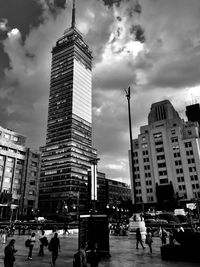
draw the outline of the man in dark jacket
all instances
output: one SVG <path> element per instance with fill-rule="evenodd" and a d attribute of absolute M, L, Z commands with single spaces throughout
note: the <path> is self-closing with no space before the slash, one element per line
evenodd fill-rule
<path fill-rule="evenodd" d="M 53 238 L 51 238 L 48 248 L 50 252 L 51 250 L 52 254 L 52 261 L 51 266 L 54 267 L 55 265 L 56 260 L 58 256 L 58 251 L 60 251 L 60 241 L 58 237 L 58 233 L 55 233 Z"/>
<path fill-rule="evenodd" d="M 15 243 L 15 239 L 11 239 L 11 240 L 7 246 L 5 247 L 4 254 L 5 254 L 4 261 L 4 266 L 7 267 L 13 267 L 15 259 L 14 254 L 14 252 L 15 254 L 17 250 L 15 250 L 14 243 Z"/>

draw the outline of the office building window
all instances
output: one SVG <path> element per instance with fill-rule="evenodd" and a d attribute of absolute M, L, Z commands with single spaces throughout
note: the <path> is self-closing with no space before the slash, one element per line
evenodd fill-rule
<path fill-rule="evenodd" d="M 145 172 L 145 178 L 147 178 L 151 177 L 151 173 L 149 172 Z"/>
<path fill-rule="evenodd" d="M 169 182 L 167 178 L 165 179 L 160 179 L 160 184 L 167 184 Z"/>
<path fill-rule="evenodd" d="M 136 187 L 140 187 L 141 185 L 141 183 L 140 182 L 136 182 L 135 185 Z"/>
<path fill-rule="evenodd" d="M 143 158 L 144 163 L 145 162 L 149 162 L 149 158 Z"/>
<path fill-rule="evenodd" d="M 187 150 L 186 153 L 187 156 L 193 155 L 193 150 Z"/>
<path fill-rule="evenodd" d="M 189 172 L 196 172 L 196 167 L 189 167 Z"/>
<path fill-rule="evenodd" d="M 159 176 L 163 176 L 167 175 L 167 170 L 162 170 L 164 171 L 159 171 Z"/>
<path fill-rule="evenodd" d="M 142 151 L 143 155 L 143 156 L 148 155 L 148 150 L 144 150 Z"/>
<path fill-rule="evenodd" d="M 156 148 L 156 152 L 159 153 L 164 152 L 164 148 L 162 147 L 158 147 L 160 148 Z"/>
<path fill-rule="evenodd" d="M 190 164 L 195 163 L 195 162 L 194 158 L 188 158 L 187 160 L 189 165 Z"/>
<path fill-rule="evenodd" d="M 176 173 L 178 174 L 183 173 L 183 169 L 181 167 L 180 169 L 176 169 Z"/>
<path fill-rule="evenodd" d="M 143 143 L 142 146 L 142 148 L 147 148 L 148 147 L 147 143 Z"/>
<path fill-rule="evenodd" d="M 150 180 L 146 180 L 146 185 L 152 185 L 152 181 Z"/>
<path fill-rule="evenodd" d="M 33 190 L 29 190 L 29 195 L 35 195 L 35 191 Z"/>
<path fill-rule="evenodd" d="M 180 152 L 176 152 L 175 154 L 174 152 L 174 156 L 175 158 L 180 157 Z"/>
<path fill-rule="evenodd" d="M 36 185 L 36 184 L 35 180 L 30 180 L 30 185 Z"/>
<path fill-rule="evenodd" d="M 153 196 L 147 196 L 147 201 L 149 202 L 153 202 L 154 200 Z"/>
<path fill-rule="evenodd" d="M 150 165 L 144 165 L 144 169 L 146 170 L 150 170 Z"/>
<path fill-rule="evenodd" d="M 147 188 L 146 190 L 147 194 L 154 192 L 153 191 L 153 189 L 151 188 Z"/>
<path fill-rule="evenodd" d="M 162 168 L 166 167 L 166 163 L 164 162 L 162 163 L 158 163 L 158 168 Z"/>
<path fill-rule="evenodd" d="M 178 187 L 180 191 L 182 191 L 186 189 L 185 185 L 179 185 Z"/>
<path fill-rule="evenodd" d="M 196 175 L 191 175 L 190 177 L 191 181 L 197 181 L 198 180 L 198 176 Z"/>
<path fill-rule="evenodd" d="M 186 148 L 192 147 L 192 143 L 190 142 L 186 142 L 185 145 Z"/>
<path fill-rule="evenodd" d="M 178 142 L 178 137 L 172 137 L 171 140 L 172 143 L 174 143 Z"/>
<path fill-rule="evenodd" d="M 184 182 L 184 177 L 182 175 L 181 177 L 177 177 L 177 179 L 179 183 Z"/>
<path fill-rule="evenodd" d="M 192 189 L 199 189 L 199 184 L 192 184 Z"/>
<path fill-rule="evenodd" d="M 12 163 L 13 161 L 14 163 L 14 159 L 9 157 L 8 156 L 7 161 Z"/>
<path fill-rule="evenodd" d="M 157 160 L 164 160 L 165 159 L 165 155 L 158 155 L 157 158 Z"/>
<path fill-rule="evenodd" d="M 176 132 L 175 129 L 171 129 L 171 133 L 173 136 Z"/>
<path fill-rule="evenodd" d="M 175 165 L 177 166 L 182 165 L 182 164 L 181 160 L 175 160 Z"/>

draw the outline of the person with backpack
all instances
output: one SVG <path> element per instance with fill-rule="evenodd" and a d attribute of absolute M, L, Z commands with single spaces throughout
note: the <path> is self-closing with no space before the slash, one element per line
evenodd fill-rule
<path fill-rule="evenodd" d="M 78 252 L 74 254 L 73 265 L 73 267 L 87 267 L 87 258 L 86 253 L 87 243 L 82 243 Z"/>
<path fill-rule="evenodd" d="M 51 251 L 52 255 L 52 259 L 51 266 L 54 267 L 55 265 L 56 260 L 58 256 L 58 251 L 62 250 L 60 248 L 60 241 L 58 237 L 58 233 L 56 233 L 55 232 L 54 237 L 52 237 L 48 246 L 49 251 Z"/>
<path fill-rule="evenodd" d="M 152 252 L 152 242 L 153 244 L 152 234 L 150 228 L 147 228 L 147 231 L 145 243 L 149 246 L 150 252 L 151 254 Z"/>
<path fill-rule="evenodd" d="M 45 237 L 45 232 L 43 229 L 42 232 L 39 238 L 40 244 L 40 249 L 38 255 L 39 256 L 44 256 L 44 247 L 48 246 L 48 241 L 46 235 Z"/>
<path fill-rule="evenodd" d="M 31 235 L 31 237 L 29 239 L 29 247 L 28 245 L 29 251 L 28 256 L 28 260 L 32 260 L 32 251 L 35 243 L 36 241 L 35 235 L 34 231 Z"/>

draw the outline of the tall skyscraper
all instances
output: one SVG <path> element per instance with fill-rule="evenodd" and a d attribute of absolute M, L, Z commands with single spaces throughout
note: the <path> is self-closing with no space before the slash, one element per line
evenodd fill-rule
<path fill-rule="evenodd" d="M 82 35 L 77 29 L 75 25 L 75 1 L 73 1 L 72 18 L 71 27 L 65 31 L 62 37 L 58 40 L 52 50 L 52 61 L 50 87 L 47 130 L 46 141 L 46 146 L 42 148 L 42 158 L 39 197 L 39 204 L 41 213 L 50 215 L 61 212 L 66 208 L 69 209 L 69 205 L 73 205 L 77 203 L 77 195 L 79 195 L 79 201 L 80 209 L 84 209 L 86 205 L 87 195 L 88 171 L 91 165 L 91 160 L 96 158 L 96 151 L 92 146 L 92 76 L 91 72 L 92 68 L 92 55 L 90 49 L 83 39 Z"/>
<path fill-rule="evenodd" d="M 136 195 L 137 203 L 145 203 L 150 206 L 166 203 L 171 204 L 180 198 L 182 202 L 187 202 L 194 198 L 200 198 L 200 145 L 199 126 L 197 122 L 186 122 L 178 116 L 179 115 L 172 105 L 168 100 L 164 100 L 164 101 L 153 103 L 148 118 L 148 125 L 142 126 L 137 139 L 133 140 L 134 153 L 133 157 L 134 163 L 134 172 L 136 180 Z"/>

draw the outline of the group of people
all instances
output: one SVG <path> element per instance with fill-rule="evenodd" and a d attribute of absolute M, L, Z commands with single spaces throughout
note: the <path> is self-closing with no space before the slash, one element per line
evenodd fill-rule
<path fill-rule="evenodd" d="M 54 267 L 58 256 L 59 251 L 61 250 L 60 245 L 60 241 L 58 237 L 58 233 L 57 232 L 53 232 L 53 236 L 50 240 L 50 242 L 48 242 L 48 240 L 46 236 L 45 237 L 45 232 L 43 229 L 41 233 L 39 236 L 40 247 L 39 249 L 38 256 L 44 256 L 44 247 L 47 246 L 52 255 L 52 257 L 51 266 Z M 11 239 L 7 246 L 5 247 L 4 254 L 5 255 L 4 260 L 4 266 L 7 267 L 13 267 L 15 259 L 15 254 L 17 251 L 15 248 L 15 239 Z M 36 242 L 36 234 L 33 232 L 27 240 L 26 239 L 25 245 L 28 249 L 28 260 L 32 260 L 32 253 L 34 246 Z"/>

